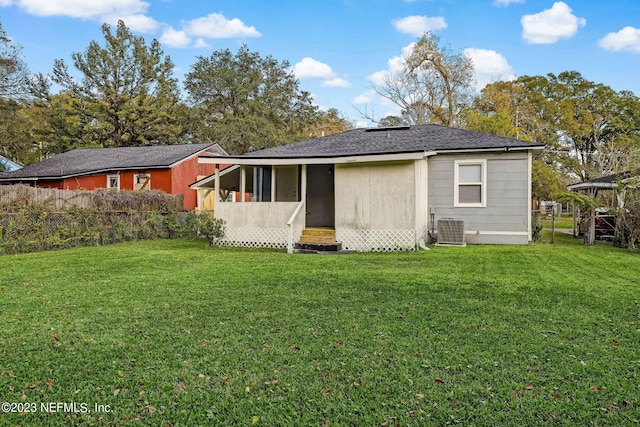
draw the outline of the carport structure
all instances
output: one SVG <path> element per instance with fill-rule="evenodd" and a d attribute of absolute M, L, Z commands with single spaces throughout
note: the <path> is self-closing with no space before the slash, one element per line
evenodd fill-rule
<path fill-rule="evenodd" d="M 628 171 L 596 178 L 588 181 L 573 184 L 566 187 L 569 191 L 583 192 L 589 196 L 595 198 L 601 190 L 614 190 L 618 208 L 621 209 L 624 207 L 624 196 L 623 192 L 618 191 L 620 184 L 623 184 L 634 175 Z M 585 235 L 585 243 L 589 244 L 593 244 L 595 239 L 595 214 L 591 214 L 589 218 L 589 233 Z M 574 225 L 576 222 L 576 211 L 574 208 Z M 581 216 L 578 210 L 577 217 Z"/>

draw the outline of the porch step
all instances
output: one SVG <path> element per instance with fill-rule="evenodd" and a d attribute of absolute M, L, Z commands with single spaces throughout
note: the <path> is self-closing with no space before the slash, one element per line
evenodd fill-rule
<path fill-rule="evenodd" d="M 305 228 L 300 238 L 300 242 L 305 243 L 336 244 L 335 229 L 331 228 L 315 227 L 313 228 Z"/>
<path fill-rule="evenodd" d="M 341 242 L 336 242 L 335 229 L 327 227 L 310 227 L 304 229 L 299 241 L 294 244 L 294 253 L 312 253 L 316 254 L 321 253 L 346 253 L 351 251 L 343 251 Z"/>

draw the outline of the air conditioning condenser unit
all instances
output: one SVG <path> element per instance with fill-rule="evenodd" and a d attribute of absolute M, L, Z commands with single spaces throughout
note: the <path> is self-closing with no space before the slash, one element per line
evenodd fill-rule
<path fill-rule="evenodd" d="M 464 236 L 465 234 L 464 224 L 464 220 L 449 218 L 438 219 L 437 226 L 438 233 L 437 236 L 437 244 L 442 245 L 450 245 L 465 246 Z"/>

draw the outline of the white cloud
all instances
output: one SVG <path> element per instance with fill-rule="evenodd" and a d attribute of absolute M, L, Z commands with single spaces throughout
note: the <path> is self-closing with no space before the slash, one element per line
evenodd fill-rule
<path fill-rule="evenodd" d="M 15 3 L 26 12 L 33 15 L 42 16 L 52 16 L 56 15 L 87 19 L 95 19 L 107 16 L 129 16 L 146 13 L 150 3 L 140 0 L 94 0 L 90 1 L 84 0 L 16 0 Z"/>
<path fill-rule="evenodd" d="M 536 14 L 526 15 L 521 18 L 521 23 L 523 27 L 523 37 L 527 42 L 535 44 L 552 44 L 563 38 L 571 38 L 576 34 L 579 28 L 586 25 L 586 19 L 578 17 L 572 14 L 572 10 L 565 2 L 555 2 L 551 8 Z"/>
<path fill-rule="evenodd" d="M 213 13 L 207 16 L 188 21 L 183 23 L 183 30 L 188 35 L 211 39 L 247 37 L 261 37 L 262 35 L 255 27 L 246 25 L 240 19 L 234 18 L 229 20 L 221 14 Z"/>
<path fill-rule="evenodd" d="M 174 28 L 169 26 L 170 27 L 165 28 L 159 40 L 161 44 L 165 45 L 172 48 L 183 48 L 188 46 L 191 42 L 191 38 L 186 35 L 184 31 L 175 30 Z"/>
<path fill-rule="evenodd" d="M 150 5 L 147 1 L 136 0 L 32 0 L 0 0 L 0 6 L 15 4 L 27 13 L 38 16 L 65 16 L 73 18 L 86 19 L 109 23 L 115 25 L 119 20 L 123 20 L 129 29 L 133 31 L 147 33 L 155 32 L 161 27 L 160 23 L 146 14 Z"/>
<path fill-rule="evenodd" d="M 348 81 L 342 78 L 336 77 L 325 80 L 322 84 L 322 86 L 329 87 L 351 88 L 351 83 Z"/>
<path fill-rule="evenodd" d="M 378 71 L 368 76 L 367 79 L 368 80 L 375 85 L 383 85 L 385 76 L 391 73 L 397 72 L 403 69 L 406 57 L 411 54 L 416 44 L 417 43 L 413 42 L 408 45 L 402 48 L 400 55 L 394 56 L 390 58 L 387 62 L 387 69 Z"/>
<path fill-rule="evenodd" d="M 337 76 L 330 66 L 326 64 L 309 57 L 305 57 L 293 66 L 293 72 L 297 79 L 318 79 L 323 80 L 321 86 L 336 87 L 341 87 L 346 88 L 351 87 L 351 83 L 344 79 Z"/>
<path fill-rule="evenodd" d="M 194 44 L 194 47 L 202 49 L 203 48 L 210 48 L 211 46 L 210 44 L 206 42 L 207 41 L 202 38 L 198 38 Z"/>
<path fill-rule="evenodd" d="M 523 3 L 526 1 L 524 0 L 494 0 L 493 5 L 499 7 L 506 7 L 513 3 Z"/>
<path fill-rule="evenodd" d="M 505 57 L 496 51 L 476 48 L 466 48 L 463 53 L 472 59 L 476 76 L 476 88 L 479 90 L 483 89 L 487 84 L 500 80 L 513 80 L 515 77 L 512 66 L 508 62 Z"/>
<path fill-rule="evenodd" d="M 446 28 L 448 27 L 443 17 L 412 16 L 408 16 L 403 18 L 393 20 L 392 23 L 399 32 L 411 35 L 417 37 L 421 37 L 425 32 L 434 31 Z"/>
<path fill-rule="evenodd" d="M 306 57 L 294 65 L 293 70 L 296 77 L 300 79 L 311 79 L 315 78 L 322 79 L 332 78 L 335 74 L 329 65 L 320 62 L 310 57 Z"/>
<path fill-rule="evenodd" d="M 640 54 L 640 29 L 639 29 L 628 26 L 615 33 L 612 32 L 608 34 L 597 43 L 603 49 L 616 52 L 621 51 L 628 51 L 633 53 Z"/>
<path fill-rule="evenodd" d="M 101 21 L 116 25 L 119 20 L 122 20 L 129 29 L 136 32 L 149 33 L 155 32 L 161 27 L 161 23 L 150 17 L 142 14 L 135 14 L 137 15 L 123 16 L 116 15 L 110 16 L 105 16 L 101 17 Z"/>
<path fill-rule="evenodd" d="M 352 103 L 357 105 L 362 104 L 368 104 L 372 102 L 377 96 L 376 92 L 373 90 L 367 90 L 367 91 L 353 98 Z"/>

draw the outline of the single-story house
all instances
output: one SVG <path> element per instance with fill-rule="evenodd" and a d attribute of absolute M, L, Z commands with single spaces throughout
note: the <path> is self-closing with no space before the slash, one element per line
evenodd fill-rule
<path fill-rule="evenodd" d="M 14 171 L 19 169 L 23 167 L 19 164 L 5 157 L 0 155 L 0 170 L 13 171 Z"/>
<path fill-rule="evenodd" d="M 197 157 L 204 154 L 223 157 L 227 153 L 217 144 L 210 143 L 110 148 L 76 149 L 25 167 L 15 171 L 0 174 L 0 184 L 24 184 L 41 187 L 74 190 L 80 189 L 89 190 L 104 188 L 131 190 L 160 190 L 170 194 L 184 194 L 184 208 L 193 209 L 197 206 L 197 192 L 189 188 L 189 184 L 214 172 L 213 165 L 200 163 Z"/>
<path fill-rule="evenodd" d="M 293 241 L 341 243 L 343 249 L 361 251 L 414 250 L 436 233 L 440 242 L 483 244 L 527 244 L 531 238 L 531 153 L 544 147 L 540 144 L 436 125 L 419 125 L 401 127 L 356 129 L 333 135 L 235 156 L 205 154 L 200 156 L 200 162 L 215 165 L 216 174 L 192 184 L 191 188 L 212 191 L 218 200 L 214 215 L 226 221 L 226 244 L 253 247 L 285 247 L 292 251 Z M 221 164 L 232 165 L 224 170 L 219 169 Z M 229 195 L 239 191 L 239 197 Z"/>

